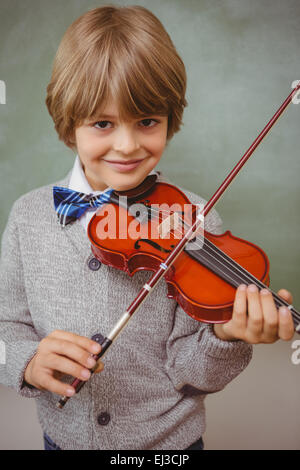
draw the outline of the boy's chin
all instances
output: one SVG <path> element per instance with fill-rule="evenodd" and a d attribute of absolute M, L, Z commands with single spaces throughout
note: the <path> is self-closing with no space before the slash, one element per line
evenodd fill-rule
<path fill-rule="evenodd" d="M 115 182 L 113 188 L 116 191 L 124 192 L 122 191 L 128 191 L 135 188 L 140 185 L 144 181 L 147 176 L 147 174 L 140 177 L 132 178 L 127 181 L 121 181 Z"/>
<path fill-rule="evenodd" d="M 115 185 L 113 189 L 118 192 L 124 192 L 129 191 L 137 187 L 142 181 L 135 184 L 136 183 L 126 184 Z"/>

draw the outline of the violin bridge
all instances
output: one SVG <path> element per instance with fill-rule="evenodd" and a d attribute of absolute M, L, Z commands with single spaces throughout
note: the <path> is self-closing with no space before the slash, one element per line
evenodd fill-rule
<path fill-rule="evenodd" d="M 172 230 L 176 231 L 177 229 L 181 230 L 182 226 L 180 217 L 178 213 L 177 212 L 173 212 L 170 216 L 166 217 L 158 227 L 158 230 L 160 238 L 168 238 L 169 235 L 171 231 Z"/>

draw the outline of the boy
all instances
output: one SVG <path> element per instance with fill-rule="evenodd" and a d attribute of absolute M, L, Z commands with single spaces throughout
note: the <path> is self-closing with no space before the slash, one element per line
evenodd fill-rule
<path fill-rule="evenodd" d="M 62 411 L 56 408 L 57 395 L 74 395 L 74 389 L 61 380 L 63 375 L 88 380 L 93 363 L 90 356 L 101 349 L 95 340 L 97 334 L 108 332 L 148 279 L 150 273 L 138 272 L 132 279 L 122 272 L 103 265 L 92 256 L 86 230 L 88 223 L 96 209 L 87 211 L 74 221 L 55 213 L 53 202 L 53 185 L 48 185 L 24 195 L 14 204 L 3 236 L 0 278 L 0 338 L 6 343 L 7 361 L 0 369 L 1 382 L 16 389 L 21 395 L 36 398 L 39 419 L 46 438 L 54 449 L 173 449 L 202 448 L 201 436 L 205 429 L 204 399 L 206 394 L 220 390 L 246 367 L 251 358 L 252 350 L 251 344 L 292 338 L 293 328 L 290 312 L 284 309 L 279 314 L 268 291 L 259 292 L 252 287 L 240 286 L 236 294 L 232 320 L 222 325 L 209 325 L 197 322 L 184 313 L 175 301 L 167 298 L 164 283 L 159 285 L 107 354 L 96 375 L 68 403 Z M 81 16 L 67 30 L 58 49 L 47 94 L 46 103 L 60 138 L 77 153 L 73 171 L 54 185 L 80 192 L 98 195 L 111 189 L 126 190 L 138 186 L 158 164 L 168 142 L 179 129 L 185 105 L 186 78 L 184 66 L 163 26 L 153 14 L 141 7 L 102 6 Z M 221 219 L 213 210 L 206 219 L 206 230 L 221 234 Z M 201 198 L 185 191 L 192 203 L 204 202 Z M 289 303 L 292 297 L 288 291 L 279 292 Z"/>

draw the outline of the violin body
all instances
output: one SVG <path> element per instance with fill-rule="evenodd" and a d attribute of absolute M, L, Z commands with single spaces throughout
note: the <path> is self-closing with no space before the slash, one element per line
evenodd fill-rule
<path fill-rule="evenodd" d="M 183 192 L 169 183 L 160 182 L 151 185 L 144 192 L 142 186 L 130 201 L 130 208 L 121 206 L 115 201 L 101 207 L 91 220 L 88 229 L 88 235 L 92 244 L 91 248 L 95 257 L 108 266 L 119 269 L 132 276 L 138 271 L 143 270 L 156 271 L 182 237 L 184 226 L 170 230 L 167 237 L 162 237 L 160 231 L 161 223 L 176 211 L 189 227 L 195 219 L 198 207 L 192 204 Z M 219 261 L 215 261 L 215 255 L 210 255 L 206 261 L 207 267 L 201 262 L 202 248 L 209 243 L 218 248 L 218 258 L 223 257 L 223 253 L 238 264 L 265 284 L 269 285 L 269 262 L 264 252 L 254 244 L 236 237 L 228 231 L 221 235 L 217 235 L 204 231 L 190 242 L 177 258 L 164 276 L 167 286 L 167 297 L 175 299 L 187 314 L 199 321 L 211 323 L 224 323 L 231 318 L 236 288 L 220 277 L 220 272 L 214 272 L 214 267 Z M 221 270 L 228 269 L 221 261 Z M 118 193 L 119 197 L 125 193 Z M 243 281 L 235 281 L 239 284 Z"/>

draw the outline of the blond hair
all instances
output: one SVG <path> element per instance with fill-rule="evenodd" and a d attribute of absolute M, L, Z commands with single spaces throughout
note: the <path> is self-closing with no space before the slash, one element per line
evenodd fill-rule
<path fill-rule="evenodd" d="M 121 120 L 156 114 L 168 116 L 168 140 L 180 129 L 184 107 L 188 105 L 185 99 L 186 85 L 186 74 L 184 65 L 164 27 L 154 14 L 142 6 L 121 7 L 113 5 L 106 5 L 87 12 L 70 25 L 63 37 L 55 57 L 51 79 L 47 89 L 46 105 L 55 125 L 59 137 L 69 147 L 74 148 L 74 130 L 87 119 L 92 118 L 102 111 L 111 96 L 116 100 Z"/>

